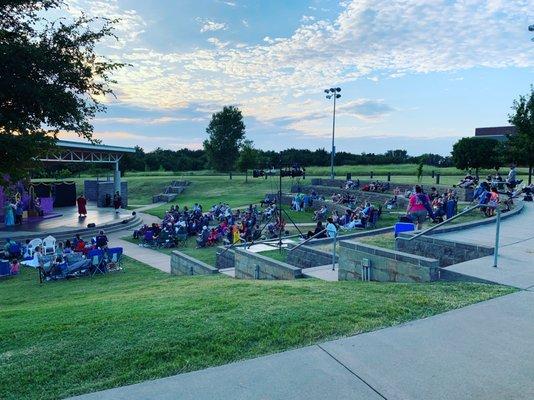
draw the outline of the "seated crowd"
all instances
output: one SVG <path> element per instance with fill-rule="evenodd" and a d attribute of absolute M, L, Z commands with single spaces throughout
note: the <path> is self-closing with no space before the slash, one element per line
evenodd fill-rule
<path fill-rule="evenodd" d="M 266 236 L 276 237 L 280 229 L 284 230 L 285 222 L 280 220 L 278 216 L 272 221 L 277 207 L 273 204 L 269 205 L 265 211 L 261 212 L 256 206 L 251 204 L 244 210 L 237 209 L 234 212 L 228 204 L 220 203 L 211 207 L 210 211 L 204 212 L 201 204 L 195 204 L 190 210 L 186 205 L 182 209 L 177 205 L 173 205 L 165 214 L 160 224 L 145 225 L 134 232 L 133 237 L 140 240 L 140 245 L 144 246 L 172 248 L 184 244 L 191 237 L 196 237 L 197 248 L 226 244 L 234 244 L 242 241 L 249 242 L 260 239 L 262 233 L 259 224 L 267 215 Z"/>
<path fill-rule="evenodd" d="M 3 258 L 10 261 L 12 268 L 12 274 L 17 274 L 21 265 L 39 269 L 41 278 L 48 280 L 65 278 L 87 274 L 93 274 L 97 272 L 103 273 L 119 267 L 119 262 L 122 255 L 122 248 L 109 248 L 109 241 L 104 231 L 100 231 L 97 235 L 86 242 L 78 233 L 70 240 L 68 239 L 64 242 L 55 243 L 53 247 L 48 247 L 42 244 L 34 246 L 33 241 L 27 240 L 22 244 L 8 238 L 3 249 Z"/>

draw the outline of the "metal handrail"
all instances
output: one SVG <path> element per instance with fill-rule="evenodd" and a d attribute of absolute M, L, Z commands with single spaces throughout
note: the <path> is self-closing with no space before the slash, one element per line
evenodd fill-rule
<path fill-rule="evenodd" d="M 296 250 L 296 249 L 310 241 L 326 231 L 326 228 L 324 229 L 313 235 L 313 236 L 298 244 L 297 246 L 293 247 L 287 251 L 291 251 Z"/>
<path fill-rule="evenodd" d="M 426 234 L 446 224 L 467 213 L 477 208 L 483 207 L 487 207 L 489 205 L 485 204 L 477 204 L 477 205 L 467 208 L 463 211 L 446 220 L 431 227 L 410 237 L 405 237 L 399 236 L 395 238 L 398 239 L 409 241 Z"/>

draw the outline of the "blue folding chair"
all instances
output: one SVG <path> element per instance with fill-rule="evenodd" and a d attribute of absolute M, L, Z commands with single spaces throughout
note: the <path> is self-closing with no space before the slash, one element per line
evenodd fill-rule
<path fill-rule="evenodd" d="M 0 278 L 7 277 L 11 276 L 11 266 L 9 261 L 7 260 L 0 260 Z"/>
<path fill-rule="evenodd" d="M 94 276 L 97 272 L 102 274 L 106 273 L 106 267 L 104 257 L 104 251 L 99 249 L 94 249 L 88 252 L 87 258 L 90 260 L 90 270 L 92 271 L 91 275 Z"/>
<path fill-rule="evenodd" d="M 107 269 L 110 270 L 123 270 L 122 263 L 123 248 L 122 247 L 118 247 L 116 248 L 108 248 L 107 253 Z"/>

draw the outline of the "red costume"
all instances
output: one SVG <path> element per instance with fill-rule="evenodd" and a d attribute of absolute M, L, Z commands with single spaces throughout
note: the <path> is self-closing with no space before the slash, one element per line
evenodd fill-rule
<path fill-rule="evenodd" d="M 85 198 L 80 196 L 77 200 L 78 213 L 81 215 L 87 215 L 86 204 L 87 202 Z"/>

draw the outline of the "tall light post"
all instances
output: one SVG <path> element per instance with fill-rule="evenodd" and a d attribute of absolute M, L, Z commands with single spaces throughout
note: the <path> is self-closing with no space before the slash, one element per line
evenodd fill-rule
<path fill-rule="evenodd" d="M 336 105 L 336 100 L 341 97 L 341 88 L 338 87 L 336 88 L 325 89 L 326 97 L 329 100 L 333 98 L 333 116 L 332 139 L 331 162 L 331 170 L 330 177 L 333 181 L 334 177 L 334 166 L 335 144 L 334 140 L 335 138 L 335 127 Z"/>
<path fill-rule="evenodd" d="M 528 28 L 528 29 L 530 32 L 534 32 L 534 25 L 530 25 Z M 533 41 L 534 41 L 534 37 L 530 39 L 532 40 Z"/>

